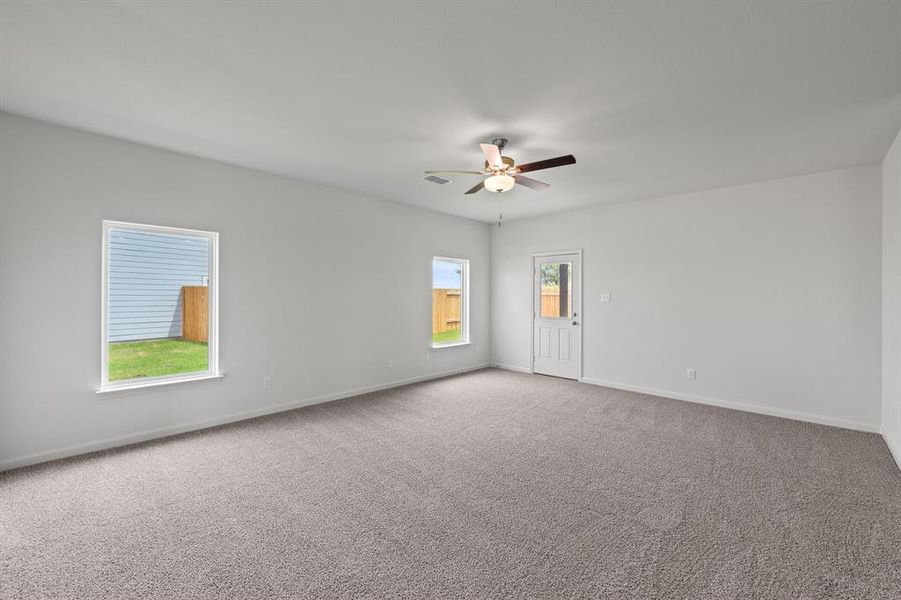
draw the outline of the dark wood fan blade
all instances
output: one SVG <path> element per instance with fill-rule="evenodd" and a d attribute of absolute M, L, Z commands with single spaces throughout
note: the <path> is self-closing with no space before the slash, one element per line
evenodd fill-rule
<path fill-rule="evenodd" d="M 500 150 L 496 145 L 482 143 L 480 147 L 485 155 L 489 165 L 499 167 L 503 167 L 503 162 L 501 158 Z"/>
<path fill-rule="evenodd" d="M 485 174 L 481 171 L 459 171 L 455 170 L 447 171 L 448 170 L 442 171 L 436 171 L 431 170 L 423 172 L 428 175 L 437 174 L 462 174 L 481 175 Z"/>
<path fill-rule="evenodd" d="M 550 168 L 568 165 L 575 164 L 577 159 L 572 155 L 558 157 L 520 165 L 516 168 L 517 172 L 522 173 L 540 170 Z"/>
<path fill-rule="evenodd" d="M 477 192 L 484 188 L 484 180 L 483 180 L 465 192 L 464 195 L 476 193 Z"/>
<path fill-rule="evenodd" d="M 512 175 L 517 184 L 519 184 L 534 190 L 541 191 L 550 187 L 550 185 L 540 181 L 527 177 L 520 175 Z"/>

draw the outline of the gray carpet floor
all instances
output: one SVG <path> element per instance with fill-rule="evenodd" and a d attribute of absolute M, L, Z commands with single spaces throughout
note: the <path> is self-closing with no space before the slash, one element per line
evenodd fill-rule
<path fill-rule="evenodd" d="M 557 379 L 489 370 L 357 397 L 167 439 L 0 474 L 0 592 L 3 598 L 286 598 L 344 597 L 742 598 L 901 598 L 901 476 L 880 436 L 600 388 Z"/>

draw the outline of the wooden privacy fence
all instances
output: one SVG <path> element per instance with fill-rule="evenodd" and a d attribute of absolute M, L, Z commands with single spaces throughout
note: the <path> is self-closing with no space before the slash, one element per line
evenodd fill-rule
<path fill-rule="evenodd" d="M 433 289 L 433 326 L 432 330 L 433 334 L 459 329 L 461 322 L 461 293 L 460 289 Z"/>
<path fill-rule="evenodd" d="M 202 286 L 183 286 L 181 291 L 182 297 L 182 339 L 191 341 L 208 342 L 208 287 Z"/>
<path fill-rule="evenodd" d="M 547 292 L 549 291 L 542 290 L 541 297 L 541 306 L 540 315 L 544 316 L 559 315 L 560 305 L 559 291 Z"/>
<path fill-rule="evenodd" d="M 556 316 L 560 316 L 560 290 L 557 288 L 546 287 L 542 289 L 541 296 L 541 300 L 540 315 L 545 317 Z"/>

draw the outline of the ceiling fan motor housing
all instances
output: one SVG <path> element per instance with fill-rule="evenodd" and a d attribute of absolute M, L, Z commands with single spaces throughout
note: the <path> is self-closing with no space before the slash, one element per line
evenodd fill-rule
<path fill-rule="evenodd" d="M 497 171 L 509 171 L 513 169 L 515 165 L 515 161 L 510 157 L 506 156 L 502 156 L 501 159 L 504 165 L 503 169 L 496 168 L 487 161 L 484 162 L 486 172 Z"/>

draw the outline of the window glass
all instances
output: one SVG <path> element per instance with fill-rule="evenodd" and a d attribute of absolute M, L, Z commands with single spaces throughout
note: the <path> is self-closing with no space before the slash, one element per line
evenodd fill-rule
<path fill-rule="evenodd" d="M 433 260 L 432 277 L 432 346 L 460 343 L 468 341 L 466 318 L 467 291 L 466 286 L 468 261 L 457 259 L 435 258 Z"/>
<path fill-rule="evenodd" d="M 540 314 L 542 318 L 572 318 L 572 262 L 563 262 L 561 263 L 545 263 L 540 265 L 541 285 L 541 299 Z"/>
<path fill-rule="evenodd" d="M 211 325 L 215 329 L 211 315 L 214 245 L 218 236 L 208 232 L 184 233 L 169 228 L 105 223 L 106 262 L 104 272 L 105 330 L 105 357 L 104 385 L 144 379 L 163 378 L 193 373 L 208 373 L 216 370 L 211 351 Z"/>

